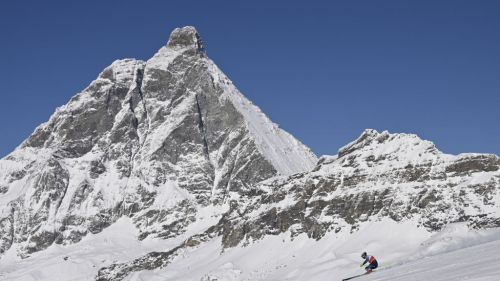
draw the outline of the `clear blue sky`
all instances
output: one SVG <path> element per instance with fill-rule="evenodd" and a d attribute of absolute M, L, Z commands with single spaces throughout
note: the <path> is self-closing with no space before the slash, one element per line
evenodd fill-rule
<path fill-rule="evenodd" d="M 355 138 L 366 128 L 413 133 L 435 142 L 439 149 L 448 153 L 473 152 L 500 153 L 500 1 L 399 1 L 122 1 L 17 1 L 3 1 L 0 5 L 0 121 L 1 127 L 0 156 L 6 155 L 25 139 L 39 124 L 46 121 L 57 107 L 64 104 L 93 80 L 102 69 L 116 59 L 128 57 L 148 59 L 166 42 L 172 28 L 194 24 L 205 41 L 208 54 L 234 82 L 241 91 L 275 121 L 319 154 L 335 154 L 340 147 Z"/>

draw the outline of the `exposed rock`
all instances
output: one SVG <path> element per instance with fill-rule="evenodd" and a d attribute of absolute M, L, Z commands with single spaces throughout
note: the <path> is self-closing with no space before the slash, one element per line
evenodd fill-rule
<path fill-rule="evenodd" d="M 141 231 L 139 239 L 153 236 L 167 239 L 182 234 L 191 223 L 195 222 L 198 208 L 212 204 L 222 204 L 232 192 L 243 194 L 254 184 L 277 175 L 287 175 L 311 169 L 317 160 L 314 154 L 306 147 L 272 122 L 234 87 L 231 82 L 206 55 L 201 38 L 193 26 L 173 30 L 167 43 L 147 62 L 131 59 L 117 60 L 108 67 L 85 89 L 56 111 L 47 122 L 39 126 L 23 144 L 0 162 L 0 222 L 5 226 L 0 230 L 1 252 L 17 242 L 19 254 L 24 257 L 56 243 L 63 244 L 76 243 L 89 233 L 98 233 L 123 216 L 130 216 Z"/>

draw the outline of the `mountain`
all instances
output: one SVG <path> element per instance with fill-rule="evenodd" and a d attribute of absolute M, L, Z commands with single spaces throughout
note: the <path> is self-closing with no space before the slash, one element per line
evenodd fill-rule
<path fill-rule="evenodd" d="M 141 230 L 140 240 L 150 236 L 169 238 L 185 231 L 187 226 L 195 220 L 199 209 L 214 204 L 222 204 L 229 192 L 243 193 L 253 184 L 278 175 L 287 175 L 311 169 L 317 160 L 316 156 L 304 145 L 269 120 L 258 108 L 245 98 L 207 56 L 200 36 L 192 26 L 173 30 L 166 45 L 146 62 L 130 59 L 115 61 L 108 67 L 85 89 L 60 108 L 13 152 L 0 161 L 0 217 L 1 233 L 0 254 L 15 244 L 19 255 L 26 257 L 51 245 L 76 243 L 89 233 L 98 233 L 123 216 L 133 217 L 135 226 Z"/>
<path fill-rule="evenodd" d="M 0 265 L 6 280 L 198 280 L 323 280 L 355 273 L 361 251 L 375 252 L 384 266 L 457 249 L 454 245 L 478 244 L 491 241 L 497 235 L 500 224 L 500 157 L 488 154 L 447 155 L 439 151 L 432 142 L 420 139 L 417 135 L 366 130 L 357 139 L 340 149 L 336 156 L 323 156 L 318 160 L 310 150 L 272 122 L 254 105 L 244 97 L 208 57 L 199 34 L 192 26 L 173 30 L 166 45 L 146 62 L 130 59 L 116 61 L 83 91 L 61 107 L 24 142 L 0 162 Z"/>

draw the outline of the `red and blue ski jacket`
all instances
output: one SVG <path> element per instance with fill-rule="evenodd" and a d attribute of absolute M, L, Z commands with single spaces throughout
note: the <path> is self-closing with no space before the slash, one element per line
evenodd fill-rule
<path fill-rule="evenodd" d="M 378 263 L 375 257 L 370 255 L 367 255 L 365 259 L 365 260 L 362 265 L 367 264 L 365 263 L 371 264 L 378 265 Z"/>

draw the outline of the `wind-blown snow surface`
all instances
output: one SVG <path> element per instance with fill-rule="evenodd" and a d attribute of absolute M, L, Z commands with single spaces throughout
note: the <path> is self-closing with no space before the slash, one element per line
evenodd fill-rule
<path fill-rule="evenodd" d="M 360 252 L 365 250 L 379 258 L 381 266 L 376 273 L 361 277 L 357 280 L 432 280 L 436 281 L 459 280 L 497 280 L 500 276 L 500 267 L 495 266 L 495 261 L 500 259 L 500 229 L 471 231 L 463 224 L 451 224 L 443 231 L 432 235 L 421 227 L 415 232 L 413 222 L 399 223 L 389 220 L 365 224 L 359 231 L 353 234 L 347 232 L 331 233 L 319 241 L 314 240 L 302 235 L 290 240 L 289 234 L 268 237 L 249 246 L 227 249 L 222 253 L 219 238 L 207 243 L 182 255 L 166 268 L 152 271 L 142 271 L 131 274 L 124 280 L 133 281 L 151 281 L 178 280 L 209 281 L 264 280 L 269 281 L 288 280 L 292 281 L 313 280 L 340 280 L 346 277 L 362 273 Z M 10 251 L 0 262 L 0 280 L 25 281 L 60 281 L 92 280 L 95 276 L 96 268 L 113 262 L 127 260 L 150 251 L 168 248 L 174 246 L 176 241 L 154 239 L 142 241 L 135 239 L 136 232 L 130 220 L 124 218 L 101 233 L 88 236 L 78 245 L 63 246 L 54 245 L 46 251 L 34 254 L 31 258 L 21 260 Z"/>

